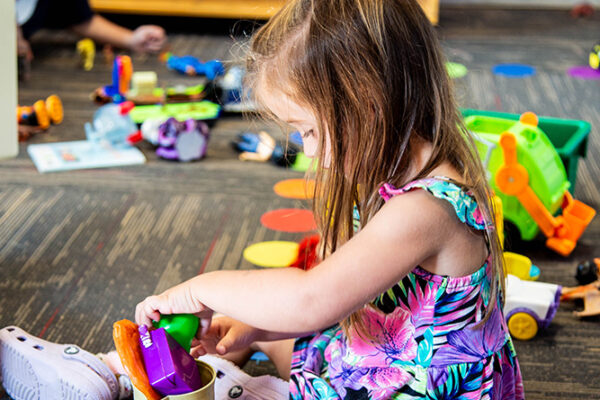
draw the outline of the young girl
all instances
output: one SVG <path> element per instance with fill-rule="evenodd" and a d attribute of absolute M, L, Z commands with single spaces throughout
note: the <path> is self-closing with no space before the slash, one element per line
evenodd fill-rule
<path fill-rule="evenodd" d="M 291 399 L 380 399 L 384 398 L 473 399 L 524 399 L 518 361 L 502 315 L 503 270 L 498 239 L 493 227 L 490 192 L 474 146 L 460 124 L 437 35 L 414 0 L 292 0 L 253 37 L 248 66 L 253 93 L 267 113 L 303 132 L 305 154 L 317 160 L 315 207 L 322 237 L 321 262 L 309 271 L 294 269 L 212 272 L 197 277 L 141 302 L 136 309 L 136 322 L 148 325 L 162 314 L 195 313 L 204 319 L 195 353 L 214 352 L 236 358 L 248 347 L 264 350 L 275 363 L 282 377 L 289 378 Z M 228 316 L 211 320 L 213 310 Z"/>

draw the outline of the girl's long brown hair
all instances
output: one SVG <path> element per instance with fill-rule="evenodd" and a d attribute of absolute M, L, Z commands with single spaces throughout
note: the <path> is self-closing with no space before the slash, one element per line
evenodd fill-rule
<path fill-rule="evenodd" d="M 462 128 L 461 119 L 436 33 L 415 0 L 291 0 L 253 36 L 248 62 L 248 83 L 259 101 L 271 90 L 279 90 L 296 102 L 312 110 L 318 122 L 321 142 L 316 175 L 316 193 L 313 205 L 324 245 L 321 252 L 324 258 L 353 236 L 353 206 L 357 205 L 362 225 L 367 223 L 384 204 L 377 191 L 385 181 L 399 187 L 412 180 L 426 177 L 442 163 L 448 162 L 461 174 L 463 182 L 474 195 L 487 220 L 494 221 L 491 194 L 485 173 L 472 140 Z M 503 290 L 504 276 L 501 248 L 496 230 L 490 229 L 486 233 L 495 272 L 485 319 L 491 314 L 499 290 Z M 408 176 L 412 160 L 411 154 L 417 138 L 432 144 L 433 151 L 425 166 L 415 175 Z M 365 333 L 359 310 L 341 324 L 346 328 L 353 326 Z M 326 133 L 329 137 L 331 160 L 329 167 L 323 166 Z"/>

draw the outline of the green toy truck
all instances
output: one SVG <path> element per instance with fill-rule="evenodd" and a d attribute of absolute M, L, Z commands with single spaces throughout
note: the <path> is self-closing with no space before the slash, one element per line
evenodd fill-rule
<path fill-rule="evenodd" d="M 493 190 L 502 201 L 504 218 L 516 226 L 523 240 L 532 240 L 541 231 L 548 237 L 547 246 L 565 256 L 571 253 L 577 241 L 595 214 L 594 209 L 572 198 L 569 192 L 570 183 L 562 161 L 552 142 L 541 128 L 542 124 L 534 113 L 524 113 L 519 120 L 472 114 L 465 117 L 465 126 L 475 139 L 477 148 L 488 174 L 488 179 Z M 572 177 L 573 186 L 576 180 Z"/>

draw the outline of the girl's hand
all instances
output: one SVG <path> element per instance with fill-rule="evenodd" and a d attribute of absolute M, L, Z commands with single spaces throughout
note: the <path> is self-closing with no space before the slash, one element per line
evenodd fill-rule
<path fill-rule="evenodd" d="M 226 316 L 220 316 L 213 319 L 210 328 L 205 334 L 200 336 L 192 341 L 192 346 L 191 353 L 193 357 L 216 353 L 222 355 L 247 348 L 253 343 L 258 340 L 261 330 L 258 329 Z"/>
<path fill-rule="evenodd" d="M 143 25 L 134 30 L 130 39 L 129 46 L 131 50 L 144 53 L 148 52 L 155 53 L 160 51 L 166 43 L 166 37 L 164 29 L 155 25 Z"/>
<path fill-rule="evenodd" d="M 135 317 L 137 325 L 152 326 L 152 321 L 159 322 L 161 314 L 167 315 L 174 314 L 193 314 L 200 318 L 200 333 L 204 336 L 210 325 L 213 311 L 197 300 L 192 292 L 190 280 L 167 290 L 161 294 L 150 296 L 136 306 Z"/>

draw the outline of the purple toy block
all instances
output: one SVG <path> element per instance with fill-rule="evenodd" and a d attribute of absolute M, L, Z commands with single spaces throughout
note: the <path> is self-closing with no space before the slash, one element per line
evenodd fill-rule
<path fill-rule="evenodd" d="M 202 385 L 200 375 L 194 358 L 188 353 L 162 328 L 150 331 L 143 325 L 139 327 L 140 339 L 140 345 L 146 370 L 151 386 L 163 396 L 183 394 L 200 389 Z"/>

